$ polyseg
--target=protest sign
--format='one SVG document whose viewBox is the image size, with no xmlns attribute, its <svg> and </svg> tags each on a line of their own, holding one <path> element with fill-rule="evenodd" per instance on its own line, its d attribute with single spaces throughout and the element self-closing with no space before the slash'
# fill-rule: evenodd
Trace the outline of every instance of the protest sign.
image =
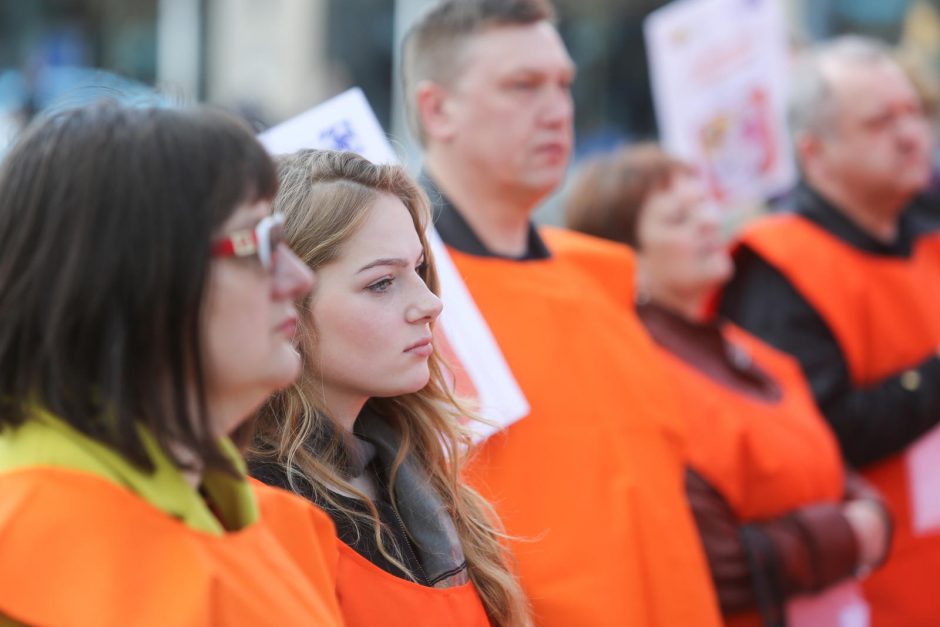
<svg viewBox="0 0 940 627">
<path fill-rule="evenodd" d="M 651 82 L 662 144 L 668 152 L 699 166 L 717 202 L 733 206 L 750 203 L 786 191 L 795 182 L 795 169 L 785 124 L 786 76 L 789 68 L 785 21 L 779 0 L 678 0 L 650 14 L 644 25 L 650 66 Z"/>
</svg>

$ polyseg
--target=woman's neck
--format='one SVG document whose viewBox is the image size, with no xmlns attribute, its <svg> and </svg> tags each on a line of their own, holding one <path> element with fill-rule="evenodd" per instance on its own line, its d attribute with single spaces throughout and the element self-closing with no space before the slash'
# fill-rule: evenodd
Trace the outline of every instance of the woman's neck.
<svg viewBox="0 0 940 627">
<path fill-rule="evenodd" d="M 353 432 L 357 420 L 368 398 L 355 401 L 351 400 L 341 404 L 334 401 L 326 409 L 332 422 L 340 433 L 333 435 L 341 440 L 348 466 L 340 470 L 347 482 L 373 501 L 377 498 L 378 490 L 373 477 L 368 472 L 364 472 L 366 465 L 376 450 L 371 445 L 359 439 Z"/>
<path fill-rule="evenodd" d="M 352 433 L 357 419 L 364 406 L 369 399 L 366 397 L 348 397 L 337 395 L 333 395 L 325 399 L 326 403 L 326 410 L 329 416 L 340 429 L 347 433 Z"/>
<path fill-rule="evenodd" d="M 645 291 L 641 291 L 637 301 L 641 303 L 648 302 L 681 317 L 690 322 L 696 323 L 707 322 L 711 317 L 708 305 L 714 290 L 705 290 L 694 293 L 680 293 L 676 291 L 661 289 L 654 286 Z"/>
<path fill-rule="evenodd" d="M 177 442 L 173 441 L 168 444 L 169 451 L 173 457 L 181 465 L 177 467 L 184 478 L 194 489 L 199 487 L 202 482 L 204 469 L 202 461 L 191 449 Z"/>
</svg>

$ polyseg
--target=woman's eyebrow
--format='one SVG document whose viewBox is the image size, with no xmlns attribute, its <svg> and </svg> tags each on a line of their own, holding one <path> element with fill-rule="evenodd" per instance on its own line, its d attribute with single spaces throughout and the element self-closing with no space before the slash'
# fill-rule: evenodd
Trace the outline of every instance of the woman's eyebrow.
<svg viewBox="0 0 940 627">
<path fill-rule="evenodd" d="M 410 265 L 405 259 L 399 258 L 380 258 L 369 263 L 359 269 L 356 273 L 360 273 L 366 270 L 379 266 L 385 266 L 406 267 Z"/>
</svg>

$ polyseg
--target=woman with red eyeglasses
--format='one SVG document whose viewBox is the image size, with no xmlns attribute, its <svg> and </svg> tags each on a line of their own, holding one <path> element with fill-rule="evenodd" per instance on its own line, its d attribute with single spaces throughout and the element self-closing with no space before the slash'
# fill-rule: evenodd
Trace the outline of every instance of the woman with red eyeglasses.
<svg viewBox="0 0 940 627">
<path fill-rule="evenodd" d="M 207 110 L 132 109 L 108 103 L 57 113 L 27 130 L 0 170 L 0 623 L 58 625 L 340 625 L 332 572 L 337 558 L 332 526 L 325 514 L 285 492 L 249 483 L 241 456 L 229 437 L 274 391 L 293 382 L 301 366 L 292 342 L 298 316 L 293 302 L 312 288 L 313 275 L 282 242 L 280 220 L 269 207 L 277 186 L 274 166 L 248 129 L 227 116 Z"/>
</svg>

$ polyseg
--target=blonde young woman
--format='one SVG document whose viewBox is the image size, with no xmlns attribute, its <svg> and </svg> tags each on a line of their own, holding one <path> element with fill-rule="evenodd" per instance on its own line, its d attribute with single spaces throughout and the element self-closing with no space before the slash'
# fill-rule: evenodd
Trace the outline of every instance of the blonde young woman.
<svg viewBox="0 0 940 627">
<path fill-rule="evenodd" d="M 274 207 L 285 215 L 285 239 L 318 277 L 318 285 L 305 304 L 298 336 L 304 371 L 296 385 L 274 397 L 262 412 L 252 454 L 252 473 L 263 481 L 293 490 L 323 507 L 333 517 L 341 543 L 337 590 L 348 625 L 529 625 L 524 597 L 510 569 L 489 504 L 461 481 L 461 461 L 468 442 L 459 424 L 460 409 L 451 394 L 432 341 L 432 327 L 441 310 L 436 276 L 424 232 L 430 218 L 428 200 L 401 167 L 375 165 L 351 153 L 303 151 L 280 161 L 281 188 Z"/>
</svg>

